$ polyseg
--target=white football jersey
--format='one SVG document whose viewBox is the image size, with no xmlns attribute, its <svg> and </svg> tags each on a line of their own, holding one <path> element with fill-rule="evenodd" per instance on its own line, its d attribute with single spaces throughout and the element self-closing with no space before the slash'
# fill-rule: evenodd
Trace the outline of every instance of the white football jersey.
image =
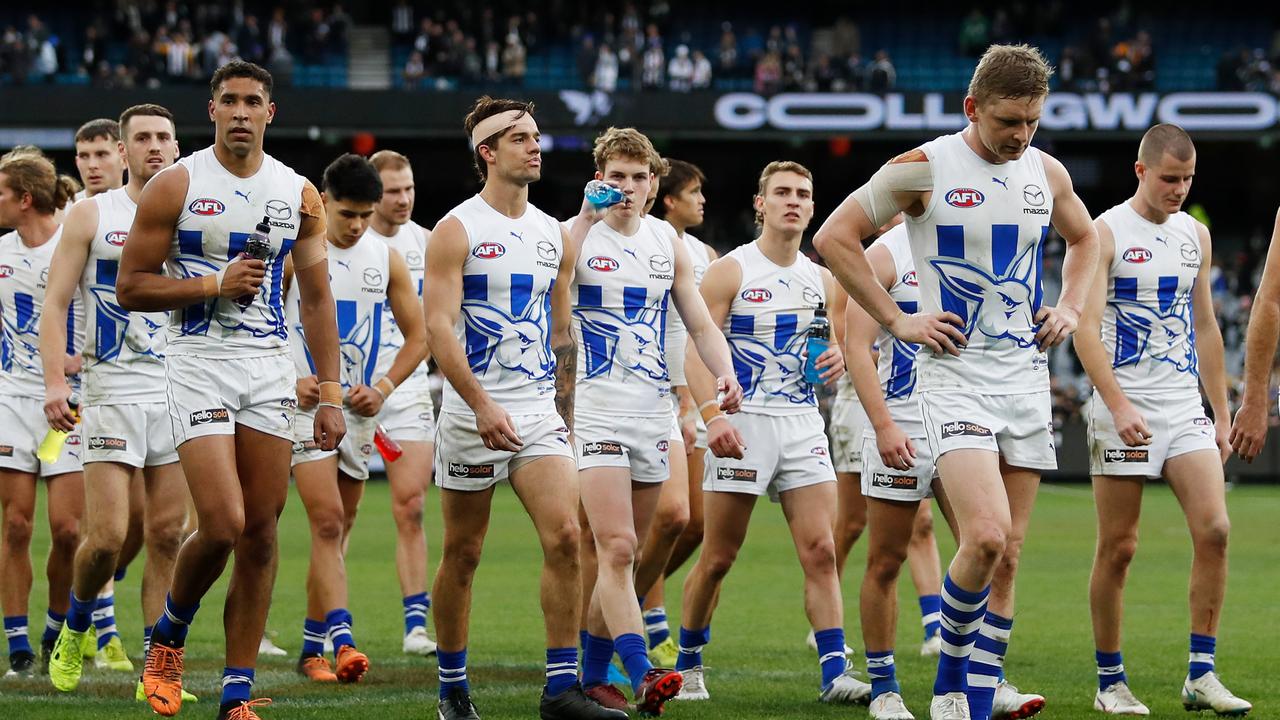
<svg viewBox="0 0 1280 720">
<path fill-rule="evenodd" d="M 579 252 L 571 294 L 574 301 L 573 330 L 578 347 L 575 407 L 632 416 L 667 416 L 671 415 L 670 386 L 664 344 L 674 271 L 674 231 L 655 222 L 641 221 L 635 234 L 626 237 L 601 220 L 591 227 Z"/>
<path fill-rule="evenodd" d="M 63 232 L 60 225 L 47 242 L 35 248 L 25 245 L 16 230 L 0 236 L 0 355 L 0 395 L 14 395 L 37 398 L 44 398 L 43 368 L 39 350 L 39 325 L 47 284 L 50 262 Z M 67 321 L 67 354 L 74 354 L 84 346 L 84 323 L 82 302 L 77 290 L 70 306 Z M 78 378 L 73 378 L 73 388 L 78 386 Z"/>
<path fill-rule="evenodd" d="M 730 306 L 723 330 L 729 345 L 737 378 L 744 391 L 743 409 L 770 415 L 784 415 L 817 412 L 814 388 L 803 376 L 808 331 L 817 307 L 827 303 L 826 288 L 820 268 L 802 253 L 797 253 L 794 263 L 786 267 L 778 266 L 763 254 L 756 241 L 738 247 L 726 255 L 741 267 L 741 283 Z"/>
<path fill-rule="evenodd" d="M 683 321 L 678 312 L 674 310 L 668 314 L 666 329 L 666 360 L 670 373 L 672 385 L 685 385 L 684 361 L 686 357 L 687 331 Z M 680 239 L 684 244 L 693 274 L 695 285 L 700 286 L 702 280 L 710 263 L 710 256 L 707 246 L 687 231 Z"/>
<path fill-rule="evenodd" d="M 948 311 L 960 316 L 968 343 L 957 356 L 925 354 L 918 363 L 921 389 L 956 388 L 982 393 L 1005 394 L 1048 390 L 1047 356 L 1034 344 L 1037 325 L 1033 318 L 1044 302 L 1041 280 L 1044 243 L 1049 230 L 1053 204 L 1040 151 L 1029 147 L 1020 159 L 997 165 L 986 162 L 973 152 L 960 133 L 937 138 L 921 147 L 928 157 L 933 179 L 931 201 L 920 218 L 907 216 L 906 223 L 921 294 L 921 311 L 932 313 Z"/>
<path fill-rule="evenodd" d="M 467 355 L 470 368 L 485 391 L 512 415 L 554 414 L 555 374 L 556 363 L 551 347 L 551 295 L 563 254 L 563 239 L 560 224 L 530 203 L 521 217 L 513 219 L 495 210 L 477 194 L 451 210 L 445 217 L 455 217 L 467 232 L 469 251 L 462 268 L 463 299 L 455 332 Z M 443 392 L 442 409 L 449 412 L 471 414 L 471 409 L 447 381 Z"/>
<path fill-rule="evenodd" d="M 176 166 L 186 167 L 190 181 L 165 268 L 168 276 L 179 278 L 203 276 L 223 269 L 244 250 L 248 238 L 265 218 L 270 226 L 271 255 L 267 261 L 267 275 L 251 305 L 243 310 L 234 299 L 214 298 L 171 311 L 167 352 L 213 357 L 233 358 L 287 352 L 289 343 L 281 288 L 285 258 L 296 240 L 302 219 L 300 208 L 305 179 L 286 165 L 265 154 L 261 166 L 251 178 L 240 178 L 226 171 L 209 147 L 179 160 Z"/>
<path fill-rule="evenodd" d="M 123 247 L 138 207 L 123 187 L 90 198 L 98 207 L 98 224 L 90 244 L 87 260 L 80 282 L 80 294 L 84 301 L 87 342 L 83 350 L 84 368 L 83 396 L 85 405 L 127 404 L 157 402 L 163 399 L 166 388 L 163 358 L 167 312 L 125 312 L 116 301 L 116 281 Z"/>
<path fill-rule="evenodd" d="M 392 237 L 382 235 L 370 227 L 364 237 L 377 239 L 401 254 L 407 265 L 411 282 L 420 299 L 422 295 L 425 275 L 425 259 L 429 236 L 428 232 L 412 220 L 398 227 Z M 382 336 L 378 373 L 385 374 L 393 364 L 396 356 L 404 344 L 404 335 L 397 326 L 389 304 L 383 310 L 384 326 Z M 427 365 L 425 361 L 418 365 L 413 372 L 396 390 L 408 389 L 406 393 L 429 392 Z"/>
<path fill-rule="evenodd" d="M 1112 366 L 1119 385 L 1126 392 L 1148 392 L 1176 390 L 1198 396 L 1198 362 L 1191 294 L 1202 263 L 1210 261 L 1202 255 L 1196 220 L 1183 211 L 1173 215 L 1161 224 L 1152 223 L 1137 213 L 1127 201 L 1106 211 L 1100 217 L 1113 232 L 1115 253 L 1109 268 L 1108 297 L 1102 320 L 1102 341 L 1112 359 Z"/>
<path fill-rule="evenodd" d="M 891 417 L 907 434 L 917 437 L 923 435 L 923 423 L 916 394 L 918 345 L 901 341 L 881 326 L 876 343 L 879 349 L 877 369 L 880 385 Z M 902 311 L 909 314 L 919 312 L 920 293 L 905 224 L 899 224 L 877 239 L 872 246 L 883 246 L 891 253 L 895 269 L 895 280 L 887 292 Z"/>
</svg>

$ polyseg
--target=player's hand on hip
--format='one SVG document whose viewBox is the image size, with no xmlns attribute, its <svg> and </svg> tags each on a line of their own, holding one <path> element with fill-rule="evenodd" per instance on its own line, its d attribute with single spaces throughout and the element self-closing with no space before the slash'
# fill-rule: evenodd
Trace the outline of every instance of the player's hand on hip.
<svg viewBox="0 0 1280 720">
<path fill-rule="evenodd" d="M 496 402 L 490 401 L 476 411 L 477 429 L 487 449 L 511 452 L 517 452 L 523 447 L 523 443 L 516 431 L 514 422 L 510 415 Z"/>
<path fill-rule="evenodd" d="M 947 353 L 958 356 L 967 343 L 967 339 L 962 331 L 963 323 L 960 317 L 954 313 L 946 312 L 936 314 L 922 313 L 909 314 L 904 312 L 899 314 L 891 323 L 888 330 L 901 341 L 923 345 L 937 355 Z"/>
<path fill-rule="evenodd" d="M 265 280 L 266 268 L 265 262 L 242 254 L 239 258 L 227 265 L 219 289 L 219 296 L 228 299 L 234 299 L 246 296 L 256 296 L 259 289 Z"/>
<path fill-rule="evenodd" d="M 360 384 L 352 386 L 347 395 L 346 400 L 348 406 L 357 414 L 363 417 L 375 417 L 380 411 L 385 399 L 378 391 L 367 385 Z"/>
<path fill-rule="evenodd" d="M 1129 447 L 1147 446 L 1151 444 L 1152 433 L 1142 414 L 1134 407 L 1132 403 L 1125 399 L 1120 407 L 1112 411 L 1112 417 L 1117 433 L 1122 441 Z"/>
<path fill-rule="evenodd" d="M 1256 401 L 1251 403 L 1246 400 L 1236 414 L 1231 428 L 1229 440 L 1234 451 L 1243 459 L 1250 463 L 1261 452 L 1266 440 L 1268 416 L 1267 405 Z"/>
<path fill-rule="evenodd" d="M 1080 316 L 1073 308 L 1062 306 L 1043 306 L 1036 314 L 1034 318 L 1039 327 L 1035 337 L 1036 344 L 1042 351 L 1058 345 L 1065 341 L 1076 330 Z"/>
<path fill-rule="evenodd" d="M 906 471 L 914 467 L 914 462 L 917 456 L 913 442 L 895 422 L 889 426 L 876 432 L 877 451 L 880 455 L 883 463 L 888 467 L 898 470 Z"/>
<path fill-rule="evenodd" d="M 313 438 L 322 450 L 328 451 L 336 449 L 346 433 L 345 419 L 341 409 L 330 406 L 318 407 L 313 425 Z"/>
<path fill-rule="evenodd" d="M 57 430 L 68 432 L 74 430 L 77 418 L 75 412 L 70 408 L 69 401 L 72 392 L 69 386 L 64 382 L 60 385 L 47 390 L 45 394 L 44 411 L 50 427 Z"/>
<path fill-rule="evenodd" d="M 717 377 L 717 391 L 720 397 L 720 409 L 724 412 L 732 414 L 739 412 L 743 396 L 743 390 L 736 377 L 729 375 Z"/>
<path fill-rule="evenodd" d="M 1232 453 L 1232 448 L 1230 440 L 1231 427 L 1228 417 L 1215 418 L 1214 429 L 1215 442 L 1219 450 L 1221 461 L 1225 464 Z"/>
<path fill-rule="evenodd" d="M 723 415 L 714 416 L 707 424 L 708 447 L 716 457 L 742 459 L 745 451 L 745 442 L 740 432 L 733 425 L 729 418 Z"/>
<path fill-rule="evenodd" d="M 832 342 L 826 351 L 820 354 L 816 362 L 816 367 L 821 370 L 820 377 L 823 384 L 830 385 L 836 381 L 845 371 L 845 366 L 842 352 L 838 344 Z"/>
<path fill-rule="evenodd" d="M 299 408 L 307 409 L 318 406 L 319 401 L 319 385 L 317 376 L 313 375 L 300 377 L 296 380 L 295 389 Z"/>
</svg>

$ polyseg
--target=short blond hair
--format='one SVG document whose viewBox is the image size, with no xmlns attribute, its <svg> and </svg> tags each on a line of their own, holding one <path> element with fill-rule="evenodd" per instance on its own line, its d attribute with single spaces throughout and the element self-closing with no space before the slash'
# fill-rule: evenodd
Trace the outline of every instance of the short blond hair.
<svg viewBox="0 0 1280 720">
<path fill-rule="evenodd" d="M 793 161 L 780 160 L 771 162 L 765 166 L 759 177 L 757 195 L 761 197 L 765 196 L 769 179 L 775 174 L 783 172 L 790 172 L 803 176 L 813 183 L 813 174 L 808 168 L 797 162 Z M 763 227 L 763 213 L 755 211 L 755 224 Z"/>
<path fill-rule="evenodd" d="M 666 163 L 657 152 L 649 139 L 642 133 L 634 128 L 622 128 L 610 127 L 596 138 L 593 148 L 593 159 L 598 171 L 603 172 L 608 160 L 622 157 L 634 159 L 646 164 L 654 175 L 660 176 L 665 174 Z"/>
<path fill-rule="evenodd" d="M 980 103 L 995 99 L 1038 98 L 1047 96 L 1049 92 L 1049 80 L 1054 71 L 1039 49 L 1027 44 L 1011 45 L 991 45 L 979 61 L 968 88 L 968 94 Z"/>
<path fill-rule="evenodd" d="M 409 159 L 404 155 L 393 150 L 385 149 L 375 153 L 369 158 L 369 162 L 380 172 L 384 170 L 398 170 L 411 167 Z"/>
</svg>

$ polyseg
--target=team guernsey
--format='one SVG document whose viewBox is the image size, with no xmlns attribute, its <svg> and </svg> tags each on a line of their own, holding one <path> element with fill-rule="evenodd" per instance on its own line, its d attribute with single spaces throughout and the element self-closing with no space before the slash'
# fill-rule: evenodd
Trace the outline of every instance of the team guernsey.
<svg viewBox="0 0 1280 720">
<path fill-rule="evenodd" d="M 62 228 L 58 227 L 48 241 L 37 247 L 28 247 L 15 230 L 0 237 L 0 398 L 0 468 L 38 474 L 45 477 L 81 470 L 81 436 L 78 429 L 69 436 L 58 460 L 47 465 L 36 457 L 36 449 L 49 427 L 43 409 L 44 392 L 43 367 L 39 351 L 39 325 L 46 289 L 50 262 L 61 238 Z M 77 295 L 68 313 L 67 354 L 75 354 L 84 344 L 83 306 Z M 78 378 L 69 378 L 75 390 L 80 383 Z"/>
<path fill-rule="evenodd" d="M 1144 218 L 1127 201 L 1103 213 L 1100 218 L 1114 235 L 1114 256 L 1108 270 L 1107 302 L 1102 316 L 1102 339 L 1118 384 L 1152 428 L 1152 444 L 1141 448 L 1129 448 L 1119 437 L 1104 401 L 1095 393 L 1089 414 L 1091 461 L 1095 474 L 1160 476 L 1165 459 L 1196 450 L 1216 450 L 1212 420 L 1207 417 L 1201 400 L 1192 305 L 1192 289 L 1204 261 L 1197 221 L 1185 212 L 1176 213 L 1158 225 Z"/>
<path fill-rule="evenodd" d="M 339 378 L 344 394 L 357 385 L 372 385 L 376 378 L 385 329 L 386 299 L 390 274 L 388 246 L 376 237 L 365 236 L 353 246 L 344 249 L 330 243 L 327 249 L 330 286 L 335 301 L 340 361 Z M 352 478 L 366 480 L 376 420 L 344 409 L 347 433 L 335 451 L 322 451 L 314 441 L 313 430 L 315 408 L 298 410 L 294 422 L 294 465 L 338 454 L 340 471 Z M 286 312 L 294 367 L 298 377 L 315 376 L 316 368 L 307 346 L 300 313 L 301 295 L 295 282 L 289 287 L 286 299 Z"/>
<path fill-rule="evenodd" d="M 455 333 L 466 354 L 471 371 L 487 394 L 511 415 L 524 445 L 518 453 L 487 450 L 477 430 L 474 412 L 446 381 L 436 435 L 436 483 L 450 489 L 481 490 L 507 478 L 509 461 L 547 455 L 573 456 L 568 429 L 555 409 L 555 361 L 551 346 L 551 295 L 563 255 L 563 230 L 555 220 L 529 203 L 522 217 L 512 219 L 492 208 L 479 194 L 453 208 L 445 217 L 457 219 L 467 235 L 468 253 L 462 266 L 462 300 Z"/>
<path fill-rule="evenodd" d="M 687 344 L 687 330 L 678 312 L 670 312 L 667 317 L 665 333 L 666 339 L 666 361 L 672 386 L 686 385 L 684 363 Z M 695 285 L 699 287 L 711 261 L 705 244 L 687 232 L 682 236 L 677 236 L 676 242 L 682 242 L 693 273 Z M 663 225 L 674 235 L 674 229 L 664 221 L 646 216 L 646 222 Z"/>
<path fill-rule="evenodd" d="M 951 312 L 960 317 L 967 343 L 958 356 L 925 354 L 918 361 L 917 379 L 925 428 L 934 456 L 962 447 L 1000 452 L 1011 465 L 1036 469 L 1056 468 L 1051 422 L 1047 355 L 1036 347 L 1034 316 L 1043 305 L 1042 259 L 1054 203 L 1039 149 L 1029 147 L 1019 159 L 995 165 L 984 161 L 968 146 L 961 132 L 938 138 L 922 146 L 931 167 L 933 193 L 923 215 L 907 218 L 906 225 L 919 285 L 921 312 Z"/>
<path fill-rule="evenodd" d="M 746 451 L 742 460 L 708 456 L 704 490 L 770 495 L 776 501 L 780 493 L 814 483 L 835 481 L 823 421 L 818 411 L 814 388 L 803 377 L 807 332 L 818 305 L 827 303 L 825 279 L 819 267 L 799 252 L 791 266 L 779 266 L 764 255 L 756 241 L 739 247 L 725 256 L 741 268 L 741 280 L 723 327 L 737 378 L 744 391 L 741 411 L 729 419 L 745 438 Z"/>
<path fill-rule="evenodd" d="M 378 418 L 390 437 L 398 441 L 431 441 L 434 433 L 434 414 L 425 360 L 388 397 Z M 426 251 L 429 240 L 427 230 L 411 221 L 397 227 L 393 236 L 387 237 L 370 228 L 364 237 L 381 241 L 400 254 L 406 262 L 411 282 L 420 298 L 423 293 Z M 394 362 L 396 356 L 404 344 L 404 335 L 396 324 L 389 305 L 383 309 L 384 326 L 377 375 L 385 375 Z"/>
<path fill-rule="evenodd" d="M 604 222 L 593 224 L 579 252 L 573 288 L 573 328 L 578 347 L 575 438 L 580 456 L 580 468 L 607 466 L 630 468 L 632 480 L 654 482 L 668 478 L 667 454 L 672 429 L 671 392 L 665 344 L 675 267 L 675 231 L 661 221 L 641 221 L 635 234 L 624 235 Z"/>
</svg>

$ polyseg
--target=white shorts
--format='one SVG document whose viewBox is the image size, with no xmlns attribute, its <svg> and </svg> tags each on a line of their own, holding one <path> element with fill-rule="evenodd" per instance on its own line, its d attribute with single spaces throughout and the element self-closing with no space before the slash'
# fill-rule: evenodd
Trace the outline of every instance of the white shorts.
<svg viewBox="0 0 1280 720">
<path fill-rule="evenodd" d="M 169 353 L 165 359 L 168 403 L 173 436 L 176 447 L 197 437 L 234 434 L 237 424 L 293 442 L 293 419 L 297 407 L 296 390 L 296 370 L 289 354 L 224 359 Z"/>
<path fill-rule="evenodd" d="M 425 386 L 420 389 L 400 388 L 392 392 L 384 403 L 378 419 L 391 439 L 401 442 L 434 442 L 435 424 L 434 411 L 429 389 Z"/>
<path fill-rule="evenodd" d="M 916 452 L 913 468 L 905 471 L 891 468 L 884 464 L 878 450 L 875 434 L 867 433 L 863 439 L 863 444 L 860 482 L 863 495 L 874 499 L 909 502 L 925 500 L 932 497 L 932 480 L 937 477 L 936 465 L 925 437 L 912 437 Z"/>
<path fill-rule="evenodd" d="M 743 411 L 727 417 L 743 436 L 746 446 L 743 459 L 719 458 L 708 452 L 703 487 L 703 491 L 745 493 L 759 496 L 767 493 L 774 502 L 778 501 L 781 493 L 819 483 L 836 481 L 830 460 L 828 442 L 821 417 L 817 412 L 789 415 L 773 416 Z"/>
<path fill-rule="evenodd" d="M 39 460 L 36 455 L 37 449 L 50 428 L 43 409 L 43 397 L 0 396 L 0 469 L 36 474 L 43 479 L 62 474 L 82 471 L 82 427 L 77 427 L 65 440 L 60 456 L 55 462 L 46 464 Z"/>
<path fill-rule="evenodd" d="M 952 450 L 963 449 L 989 450 L 1000 454 L 1010 466 L 1050 471 L 1057 467 L 1051 415 L 1051 399 L 1048 391 L 1014 394 L 984 394 L 952 390 L 924 390 L 919 392 L 921 410 L 930 449 L 935 459 Z"/>
<path fill-rule="evenodd" d="M 369 478 L 369 460 L 374 448 L 373 439 L 377 423 L 376 418 L 363 417 L 348 410 L 343 411 L 346 428 L 346 433 L 336 449 L 327 451 L 320 448 L 314 439 L 314 423 L 316 408 L 298 410 L 294 419 L 294 431 L 291 467 L 338 455 L 338 470 L 354 479 L 362 481 Z"/>
<path fill-rule="evenodd" d="M 846 394 L 837 394 L 831 405 L 830 429 L 832 458 L 836 473 L 861 473 L 863 436 L 868 424 L 867 416 L 855 393 L 851 391 Z"/>
<path fill-rule="evenodd" d="M 645 417 L 632 417 L 609 415 L 593 412 L 578 412 L 575 417 L 574 442 L 580 470 L 603 467 L 629 469 L 632 482 L 659 483 L 670 478 L 668 454 L 674 423 L 669 416 Z M 674 426 L 675 435 L 679 435 L 679 427 Z"/>
<path fill-rule="evenodd" d="M 1104 401 L 1095 393 L 1090 403 L 1087 434 L 1090 451 L 1090 474 L 1098 475 L 1161 477 L 1165 461 L 1180 455 L 1201 450 L 1217 451 L 1213 422 L 1206 414 L 1198 392 L 1192 396 L 1179 398 L 1175 396 L 1129 395 L 1129 400 L 1143 416 L 1152 433 L 1150 446 L 1128 447 L 1119 437 L 1111 414 Z"/>
<path fill-rule="evenodd" d="M 545 456 L 561 456 L 574 459 L 574 451 L 570 444 L 568 427 L 558 413 L 512 416 L 516 431 L 523 443 L 523 447 L 515 453 L 487 448 L 477 430 L 475 416 L 442 411 L 438 419 L 435 440 L 435 484 L 447 490 L 480 491 L 508 478 L 511 462 Z"/>
<path fill-rule="evenodd" d="M 167 404 L 163 402 L 88 406 L 82 409 L 83 434 L 85 439 L 84 462 L 116 462 L 136 468 L 160 466 L 178 461 Z"/>
</svg>

